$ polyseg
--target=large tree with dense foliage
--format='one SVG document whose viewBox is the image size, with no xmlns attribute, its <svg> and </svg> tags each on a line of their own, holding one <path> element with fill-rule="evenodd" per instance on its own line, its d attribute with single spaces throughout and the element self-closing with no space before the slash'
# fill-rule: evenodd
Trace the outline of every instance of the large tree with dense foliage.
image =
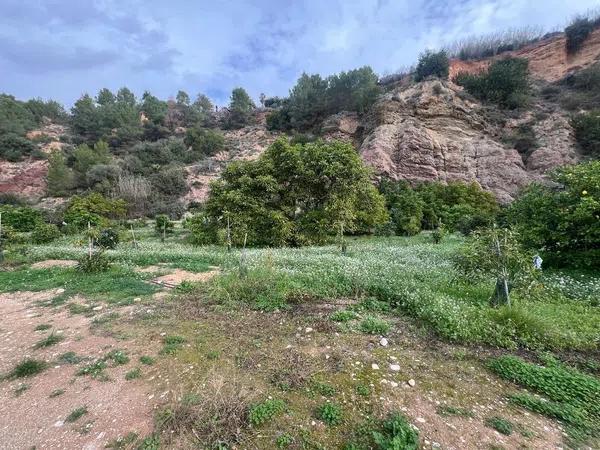
<svg viewBox="0 0 600 450">
<path fill-rule="evenodd" d="M 228 128 L 235 129 L 240 128 L 249 124 L 251 119 L 252 111 L 256 108 L 252 100 L 246 91 L 242 87 L 234 88 L 231 95 L 229 110 L 226 120 L 225 125 Z"/>
<path fill-rule="evenodd" d="M 367 232 L 388 219 L 383 199 L 370 182 L 369 172 L 352 146 L 341 142 L 319 142 L 293 145 L 283 138 L 274 143 L 258 160 L 234 162 L 227 167 L 220 180 L 213 183 L 204 213 L 192 221 L 192 230 L 197 241 L 203 243 L 213 242 L 222 237 L 229 224 L 233 243 L 241 246 L 246 239 L 248 245 L 301 245 L 327 242 L 342 229 L 349 232 Z"/>
<path fill-rule="evenodd" d="M 522 240 L 525 245 L 543 252 L 547 261 L 552 264 L 563 264 L 600 267 L 600 160 L 562 168 L 552 174 L 552 180 L 558 185 L 553 187 L 537 184 L 530 185 L 512 204 L 508 212 L 508 217 L 522 236 Z"/>
<path fill-rule="evenodd" d="M 447 79 L 449 74 L 449 59 L 446 52 L 443 50 L 438 52 L 428 51 L 421 54 L 415 71 L 415 81 L 422 81 L 429 77 L 435 77 L 443 79 Z"/>
</svg>

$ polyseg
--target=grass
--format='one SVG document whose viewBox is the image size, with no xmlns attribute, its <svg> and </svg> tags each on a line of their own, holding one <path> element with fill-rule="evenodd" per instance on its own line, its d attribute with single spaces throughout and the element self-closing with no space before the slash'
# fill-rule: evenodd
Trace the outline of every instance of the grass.
<svg viewBox="0 0 600 450">
<path fill-rule="evenodd" d="M 20 363 L 15 366 L 6 376 L 6 378 L 19 378 L 30 377 L 38 374 L 44 371 L 48 367 L 47 363 L 43 361 L 29 358 L 24 360 Z"/>
<path fill-rule="evenodd" d="M 325 403 L 318 407 L 315 412 L 315 416 L 324 423 L 329 426 L 336 426 L 342 424 L 343 414 L 342 409 L 339 405 L 332 403 Z"/>
<path fill-rule="evenodd" d="M 369 334 L 380 335 L 384 335 L 388 333 L 391 327 L 389 323 L 382 319 L 372 316 L 368 316 L 363 319 L 360 324 L 360 330 L 365 333 Z"/>
<path fill-rule="evenodd" d="M 494 429 L 500 433 L 508 436 L 512 434 L 513 430 L 513 424 L 509 421 L 503 418 L 497 416 L 493 416 L 485 420 L 486 427 L 487 426 Z"/>
<path fill-rule="evenodd" d="M 48 324 L 38 324 L 34 329 L 34 331 L 44 331 L 52 328 L 52 325 Z"/>
<path fill-rule="evenodd" d="M 74 352 L 73 351 L 69 351 L 62 354 L 57 358 L 58 363 L 69 364 L 77 364 L 83 360 L 83 358 L 79 356 Z"/>
<path fill-rule="evenodd" d="M 464 408 L 456 407 L 448 405 L 440 405 L 436 411 L 438 415 L 445 417 L 453 416 L 466 417 L 473 417 L 474 415 L 472 411 L 468 409 Z"/>
<path fill-rule="evenodd" d="M 135 368 L 129 371 L 125 374 L 125 379 L 129 381 L 130 380 L 141 378 L 142 374 L 141 370 L 138 366 L 138 368 Z"/>
<path fill-rule="evenodd" d="M 174 335 L 169 335 L 164 337 L 163 338 L 163 347 L 160 352 L 160 354 L 169 355 L 173 355 L 178 352 L 186 341 L 185 337 Z"/>
<path fill-rule="evenodd" d="M 66 391 L 63 389 L 55 389 L 50 393 L 49 398 L 54 398 L 64 394 Z"/>
<path fill-rule="evenodd" d="M 156 359 L 150 356 L 144 355 L 140 357 L 139 360 L 142 364 L 150 366 L 154 364 Z"/>
<path fill-rule="evenodd" d="M 77 376 L 83 376 L 88 375 L 94 379 L 98 379 L 103 381 L 109 379 L 105 372 L 107 365 L 104 360 L 101 359 L 94 362 L 90 363 L 85 366 L 80 368 L 76 373 Z"/>
<path fill-rule="evenodd" d="M 70 412 L 70 414 L 65 418 L 65 422 L 70 423 L 72 423 L 76 421 L 86 414 L 88 414 L 88 410 L 86 406 L 82 406 L 77 408 Z"/>
<path fill-rule="evenodd" d="M 600 380 L 594 376 L 588 375 L 565 365 L 554 359 L 546 357 L 543 361 L 544 365 L 540 365 L 527 362 L 520 358 L 512 356 L 505 356 L 491 360 L 488 367 L 502 378 L 509 380 L 534 392 L 537 396 L 526 393 L 518 393 L 509 397 L 512 402 L 538 413 L 563 421 L 567 426 L 567 431 L 572 439 L 578 443 L 592 437 L 600 436 L 600 404 L 598 400 L 600 396 Z"/>
<path fill-rule="evenodd" d="M 52 333 L 50 335 L 34 344 L 34 349 L 39 349 L 49 347 L 55 345 L 64 340 L 64 336 Z"/>
</svg>

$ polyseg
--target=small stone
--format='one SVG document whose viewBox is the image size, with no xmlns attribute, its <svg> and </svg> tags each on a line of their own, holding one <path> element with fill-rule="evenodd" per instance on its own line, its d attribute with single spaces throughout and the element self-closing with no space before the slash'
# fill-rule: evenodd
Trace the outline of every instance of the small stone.
<svg viewBox="0 0 600 450">
<path fill-rule="evenodd" d="M 398 387 L 398 383 L 393 381 L 389 383 L 391 384 L 390 385 L 395 388 L 396 387 Z"/>
<path fill-rule="evenodd" d="M 379 370 L 379 368 L 378 364 L 373 363 L 371 366 L 372 368 L 372 370 Z"/>
<path fill-rule="evenodd" d="M 54 423 L 54 427 L 60 427 L 64 425 L 64 422 L 62 421 L 58 421 Z"/>
<path fill-rule="evenodd" d="M 310 327 L 306 327 L 308 328 L 305 328 L 305 332 L 307 333 L 311 333 L 313 330 L 314 329 Z"/>
<path fill-rule="evenodd" d="M 93 307 L 92 310 L 95 311 L 99 311 L 103 309 L 103 306 L 101 305 L 95 307 Z"/>
<path fill-rule="evenodd" d="M 56 289 L 55 293 L 58 294 L 63 294 L 65 291 L 65 289 L 61 288 L 57 288 L 59 289 Z"/>
<path fill-rule="evenodd" d="M 396 364 L 391 364 L 390 366 L 390 370 L 395 371 L 400 371 L 400 365 Z"/>
<path fill-rule="evenodd" d="M 420 423 L 425 423 L 426 421 L 425 419 L 421 417 L 417 417 L 416 421 Z"/>
<path fill-rule="evenodd" d="M 416 381 L 413 379 L 409 379 L 408 381 L 408 385 L 412 387 L 414 387 L 416 385 Z"/>
<path fill-rule="evenodd" d="M 384 336 L 379 342 L 381 346 L 386 347 L 387 347 L 389 343 L 387 339 Z"/>
<path fill-rule="evenodd" d="M 137 302 L 141 302 L 141 298 L 139 297 L 137 297 L 132 300 L 137 303 Z"/>
<path fill-rule="evenodd" d="M 311 423 L 312 426 L 316 426 L 316 421 L 312 420 Z"/>
</svg>

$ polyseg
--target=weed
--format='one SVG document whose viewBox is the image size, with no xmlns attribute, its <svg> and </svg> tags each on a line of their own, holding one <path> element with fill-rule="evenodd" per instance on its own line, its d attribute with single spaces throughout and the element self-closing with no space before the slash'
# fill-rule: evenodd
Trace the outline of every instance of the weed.
<svg viewBox="0 0 600 450">
<path fill-rule="evenodd" d="M 63 389 L 55 389 L 50 393 L 49 398 L 54 398 L 64 394 L 65 392 L 65 390 Z"/>
<path fill-rule="evenodd" d="M 336 391 L 334 387 L 327 383 L 319 382 L 314 380 L 311 384 L 311 388 L 322 396 L 331 397 L 335 395 Z"/>
<path fill-rule="evenodd" d="M 70 303 L 69 302 L 68 307 L 70 314 L 75 315 L 88 315 L 93 314 L 93 312 L 92 308 L 88 305 L 84 305 L 77 303 Z"/>
<path fill-rule="evenodd" d="M 46 362 L 38 360 L 32 359 L 27 359 L 18 364 L 17 364 L 7 376 L 9 378 L 17 378 L 30 377 L 38 374 L 44 371 L 48 366 Z"/>
<path fill-rule="evenodd" d="M 129 358 L 125 352 L 121 350 L 113 350 L 107 354 L 104 358 L 106 360 L 110 360 L 112 361 L 114 365 L 123 365 L 128 363 L 130 359 Z"/>
<path fill-rule="evenodd" d="M 58 362 L 66 364 L 77 364 L 82 361 L 82 358 L 72 351 L 70 351 L 60 355 L 57 359 Z"/>
<path fill-rule="evenodd" d="M 362 384 L 358 384 L 355 389 L 358 395 L 366 397 L 370 395 L 371 393 L 371 389 L 368 385 Z"/>
<path fill-rule="evenodd" d="M 136 379 L 141 377 L 142 373 L 140 368 L 134 368 L 126 373 L 125 375 L 125 379 L 127 380 L 131 380 Z"/>
<path fill-rule="evenodd" d="M 282 434 L 278 436 L 275 442 L 277 448 L 280 449 L 285 449 L 289 447 L 295 442 L 293 436 L 287 433 L 282 433 Z"/>
<path fill-rule="evenodd" d="M 317 408 L 316 413 L 316 417 L 327 425 L 330 426 L 334 426 L 339 425 L 342 421 L 343 416 L 341 407 L 339 405 L 331 403 L 326 403 Z"/>
<path fill-rule="evenodd" d="M 468 409 L 464 408 L 447 405 L 440 405 L 436 411 L 438 415 L 446 417 L 447 416 L 473 417 L 474 415 L 472 411 Z"/>
<path fill-rule="evenodd" d="M 151 366 L 152 365 L 155 363 L 155 358 L 152 358 L 154 357 L 144 355 L 139 358 L 139 360 L 142 364 Z"/>
<path fill-rule="evenodd" d="M 269 399 L 254 405 L 249 409 L 248 419 L 250 423 L 255 426 L 259 426 L 269 421 L 274 417 L 280 414 L 286 410 L 286 404 L 283 400 L 275 399 Z"/>
<path fill-rule="evenodd" d="M 14 392 L 17 397 L 23 394 L 24 392 L 30 388 L 30 385 L 24 383 L 20 383 L 18 387 L 16 388 Z"/>
<path fill-rule="evenodd" d="M 52 325 L 48 324 L 38 324 L 34 329 L 34 331 L 44 331 L 52 328 Z"/>
<path fill-rule="evenodd" d="M 337 311 L 333 313 L 329 316 L 330 320 L 343 323 L 348 322 L 357 318 L 358 317 L 356 313 L 352 311 L 348 310 L 340 310 L 342 311 Z"/>
<path fill-rule="evenodd" d="M 388 333 L 390 329 L 390 324 L 386 321 L 382 319 L 372 316 L 367 316 L 361 321 L 360 326 L 360 330 L 365 333 L 372 334 L 380 335 L 384 335 Z"/>
<path fill-rule="evenodd" d="M 70 423 L 72 423 L 76 421 L 88 413 L 87 407 L 86 406 L 82 406 L 75 409 L 66 417 L 65 422 Z"/>
<path fill-rule="evenodd" d="M 36 349 L 45 348 L 50 346 L 55 345 L 64 340 L 64 336 L 51 333 L 50 335 L 43 339 L 39 341 L 34 345 L 34 349 Z"/>
<path fill-rule="evenodd" d="M 126 435 L 118 438 L 106 444 L 105 448 L 117 450 L 123 450 L 135 448 L 134 445 L 138 440 L 138 436 L 136 432 L 131 432 Z"/>
<path fill-rule="evenodd" d="M 90 255 L 88 254 L 85 255 L 78 260 L 77 269 L 79 271 L 86 274 L 91 274 L 108 271 L 110 268 L 110 262 L 106 256 L 102 251 L 96 251 Z"/>
<path fill-rule="evenodd" d="M 175 335 L 164 336 L 163 341 L 164 345 L 160 352 L 161 354 L 172 355 L 176 353 L 182 346 L 187 340 L 183 337 Z"/>
<path fill-rule="evenodd" d="M 79 369 L 76 373 L 77 376 L 83 376 L 88 375 L 93 378 L 105 381 L 109 378 L 104 371 L 108 367 L 104 360 L 100 359 L 85 366 Z"/>
<path fill-rule="evenodd" d="M 380 450 L 394 450 L 398 449 L 407 450 L 418 450 L 419 444 L 418 433 L 399 412 L 391 415 L 383 423 L 380 431 L 373 431 L 373 439 Z"/>
<path fill-rule="evenodd" d="M 500 433 L 508 436 L 512 434 L 513 430 L 513 424 L 509 421 L 503 418 L 497 416 L 493 416 L 485 420 L 486 427 L 487 426 L 494 429 Z"/>
</svg>

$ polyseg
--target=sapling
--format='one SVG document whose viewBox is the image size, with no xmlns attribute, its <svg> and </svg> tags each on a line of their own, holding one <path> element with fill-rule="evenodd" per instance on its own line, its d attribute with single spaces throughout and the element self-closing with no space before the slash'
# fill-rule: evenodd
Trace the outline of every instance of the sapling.
<svg viewBox="0 0 600 450">
<path fill-rule="evenodd" d="M 495 228 L 475 232 L 472 237 L 461 250 L 460 254 L 455 258 L 455 265 L 459 272 L 470 279 L 485 279 L 489 277 L 494 277 L 496 281 L 494 292 L 490 299 L 490 305 L 495 306 L 511 303 L 510 293 L 514 286 L 525 286 L 537 275 L 531 262 L 531 257 L 523 249 L 519 242 L 517 233 L 512 229 Z"/>
</svg>

